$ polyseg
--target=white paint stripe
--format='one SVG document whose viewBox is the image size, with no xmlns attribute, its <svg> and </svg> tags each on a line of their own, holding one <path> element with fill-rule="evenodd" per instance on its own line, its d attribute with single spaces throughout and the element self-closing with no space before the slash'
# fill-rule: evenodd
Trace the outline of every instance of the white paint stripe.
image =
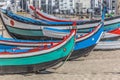
<svg viewBox="0 0 120 80">
<path fill-rule="evenodd" d="M 100 23 L 98 27 L 97 25 L 97 28 L 91 33 L 89 34 L 88 32 L 88 35 L 79 39 L 76 39 L 76 42 L 83 40 L 91 36 L 98 31 L 98 29 L 103 25 L 101 24 Z"/>
<path fill-rule="evenodd" d="M 48 43 L 41 43 L 37 42 L 35 43 L 25 42 L 27 43 L 19 42 L 15 42 L 9 41 L 11 42 L 7 41 L 1 41 L 0 39 L 0 44 L 4 45 L 8 45 L 21 46 L 43 46 L 48 45 L 48 46 L 52 44 Z"/>
</svg>

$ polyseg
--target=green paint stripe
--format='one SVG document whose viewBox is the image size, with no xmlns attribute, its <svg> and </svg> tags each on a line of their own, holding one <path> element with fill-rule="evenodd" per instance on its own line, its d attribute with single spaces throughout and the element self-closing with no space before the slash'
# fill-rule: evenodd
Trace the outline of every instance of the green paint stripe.
<svg viewBox="0 0 120 80">
<path fill-rule="evenodd" d="M 42 31 L 30 30 L 24 30 L 12 27 L 8 26 L 6 26 L 8 30 L 12 33 L 18 34 L 21 35 L 34 36 L 43 36 L 43 35 Z"/>
<path fill-rule="evenodd" d="M 107 30 L 112 30 L 120 27 L 120 23 L 114 23 L 116 24 L 112 24 L 104 27 L 105 32 Z"/>
</svg>

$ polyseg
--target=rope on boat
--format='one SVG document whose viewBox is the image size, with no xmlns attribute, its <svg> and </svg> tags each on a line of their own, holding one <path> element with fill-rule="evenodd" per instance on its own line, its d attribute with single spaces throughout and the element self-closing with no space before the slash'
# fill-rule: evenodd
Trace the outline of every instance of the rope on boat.
<svg viewBox="0 0 120 80">
<path fill-rule="evenodd" d="M 103 32 L 102 37 L 103 38 L 105 38 L 105 32 Z"/>
<path fill-rule="evenodd" d="M 52 68 L 52 69 L 56 70 L 64 65 L 69 59 L 72 53 L 72 51 L 61 64 L 56 67 Z"/>
<path fill-rule="evenodd" d="M 59 68 L 65 64 L 68 60 L 72 54 L 73 50 L 71 52 L 66 58 L 63 62 L 64 63 L 62 63 L 56 67 L 52 68 L 53 69 L 55 70 Z M 77 21 L 73 22 L 73 27 L 72 28 L 76 30 L 78 29 L 76 29 L 77 25 L 76 27 L 76 22 Z M 76 34 L 75 33 L 75 35 L 76 35 Z M 75 44 L 75 43 L 74 42 L 74 44 Z M 74 50 L 74 47 L 73 48 Z"/>
</svg>

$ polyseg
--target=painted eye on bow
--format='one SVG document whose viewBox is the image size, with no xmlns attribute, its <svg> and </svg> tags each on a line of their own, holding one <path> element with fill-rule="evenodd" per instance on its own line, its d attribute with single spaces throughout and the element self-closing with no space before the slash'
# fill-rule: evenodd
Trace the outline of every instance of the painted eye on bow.
<svg viewBox="0 0 120 80">
<path fill-rule="evenodd" d="M 12 20 L 10 20 L 10 23 L 13 27 L 15 24 L 16 23 Z"/>
<path fill-rule="evenodd" d="M 66 48 L 64 48 L 63 50 L 65 53 L 66 49 Z"/>
</svg>

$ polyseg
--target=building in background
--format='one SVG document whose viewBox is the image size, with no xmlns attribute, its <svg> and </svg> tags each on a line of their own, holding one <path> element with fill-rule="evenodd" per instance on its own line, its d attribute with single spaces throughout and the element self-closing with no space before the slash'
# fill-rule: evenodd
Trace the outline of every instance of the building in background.
<svg viewBox="0 0 120 80">
<path fill-rule="evenodd" d="M 68 14 L 83 14 L 88 12 L 91 8 L 91 0 L 29 0 L 32 1 L 32 4 L 37 7 L 36 4 L 41 4 L 39 6 L 44 12 L 52 14 L 53 13 Z M 93 1 L 96 1 L 97 3 L 98 0 L 97 1 L 95 0 Z M 96 10 L 98 9 L 96 8 L 95 8 Z M 38 1 L 40 2 L 37 2 Z"/>
<path fill-rule="evenodd" d="M 45 12 L 51 14 L 58 11 L 59 9 L 59 0 L 41 0 L 41 9 Z"/>
<path fill-rule="evenodd" d="M 88 10 L 89 9 L 91 8 L 91 0 L 41 0 L 41 8 L 44 12 L 49 13 L 54 13 L 69 14 L 75 14 L 86 13 Z"/>
<path fill-rule="evenodd" d="M 59 0 L 59 8 L 62 13 L 64 12 L 77 14 L 86 13 L 89 8 L 90 10 L 91 6 L 91 0 Z"/>
<path fill-rule="evenodd" d="M 91 0 L 91 6 L 92 14 L 95 16 L 100 15 L 101 11 L 100 4 L 99 5 L 99 0 Z"/>
<path fill-rule="evenodd" d="M 76 0 L 75 6 L 77 7 L 75 8 L 78 15 L 79 14 L 83 14 L 88 13 L 88 12 L 91 8 L 91 0 Z"/>
<path fill-rule="evenodd" d="M 82 15 L 80 14 L 84 14 L 88 13 L 86 14 L 92 13 L 92 15 L 100 15 L 101 12 L 99 2 L 97 2 L 101 0 L 28 0 L 30 3 L 31 4 L 37 8 L 40 9 L 45 12 L 51 14 L 57 13 L 64 14 L 77 14 Z M 119 6 L 120 4 L 120 0 L 106 0 L 108 8 L 108 13 L 111 13 L 112 12 L 116 14 L 120 14 L 120 10 Z"/>
<path fill-rule="evenodd" d="M 108 13 L 110 14 L 111 13 L 118 14 L 116 13 L 118 8 L 117 9 L 118 5 L 117 7 L 118 0 L 106 0 L 107 4 Z"/>
<path fill-rule="evenodd" d="M 75 0 L 59 0 L 59 7 L 60 13 L 68 14 L 72 14 L 75 13 Z"/>
</svg>

